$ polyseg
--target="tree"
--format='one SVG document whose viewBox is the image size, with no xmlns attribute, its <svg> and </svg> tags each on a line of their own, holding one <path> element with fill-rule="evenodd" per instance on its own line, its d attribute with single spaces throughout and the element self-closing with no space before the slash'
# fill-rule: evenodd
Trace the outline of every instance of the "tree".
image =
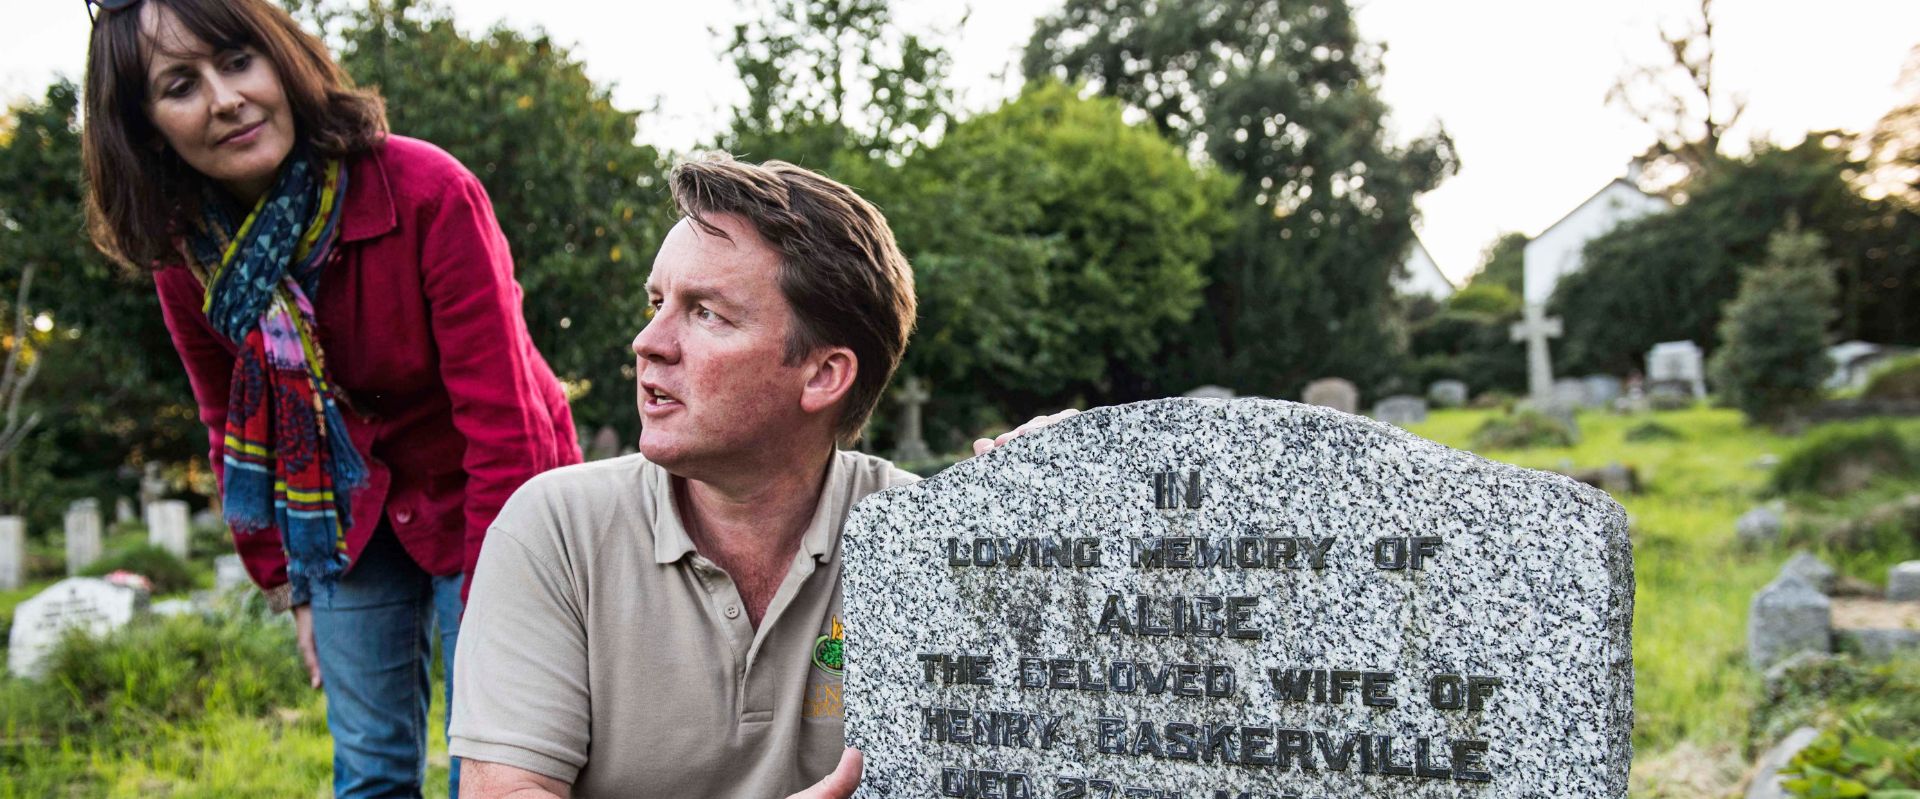
<svg viewBox="0 0 1920 799">
<path fill-rule="evenodd" d="M 899 179 L 878 194 L 914 267 L 921 301 L 920 328 L 903 367 L 935 385 L 935 418 L 976 425 L 987 407 L 1009 421 L 1075 401 L 1102 404 L 1162 395 L 1153 364 L 1163 340 L 1185 326 L 1201 303 L 1202 267 L 1231 220 L 1222 207 L 1232 193 L 1232 182 L 1211 168 L 1197 167 L 1149 126 L 1128 124 L 1118 101 L 1081 98 L 1067 85 L 1041 80 L 998 109 L 960 123 L 936 146 L 907 159 Z"/>
<path fill-rule="evenodd" d="M 377 86 L 387 101 L 392 130 L 438 144 L 465 163 L 485 185 L 511 249 L 525 294 L 525 315 L 534 340 L 567 387 L 581 430 L 610 424 L 631 441 L 638 433 L 629 342 L 641 326 L 647 261 L 669 224 L 662 157 L 650 147 L 635 144 L 638 114 L 614 108 L 608 88 L 594 84 L 578 61 L 542 33 L 524 34 L 498 27 L 475 39 L 461 34 L 446 11 L 400 2 L 374 4 L 344 16 L 342 63 L 361 85 Z"/>
<path fill-rule="evenodd" d="M 1826 352 L 1828 324 L 1832 321 L 1835 289 L 1832 274 L 1834 266 L 1824 254 L 1825 243 L 1817 233 L 1800 231 L 1790 226 L 1769 238 L 1767 260 L 1758 268 L 1747 271 L 1736 299 L 1728 306 L 1720 326 L 1722 345 L 1708 364 L 1722 398 L 1758 423 L 1778 423 L 1794 410 L 1818 400 L 1833 366 Z"/>
<path fill-rule="evenodd" d="M 1859 167 L 1846 156 L 1844 140 L 1814 134 L 1792 148 L 1760 147 L 1750 158 L 1727 161 L 1695 184 L 1689 201 L 1671 211 L 1629 222 L 1586 244 L 1582 269 L 1561 279 L 1549 307 L 1566 321 L 1555 364 L 1574 374 L 1596 372 L 1622 374 L 1641 368 L 1643 356 L 1655 342 L 1687 339 L 1713 350 L 1723 307 L 1737 294 L 1743 272 L 1766 258 L 1769 237 L 1791 220 L 1826 239 L 1840 285 L 1838 330 L 1842 336 L 1897 343 L 1920 334 L 1910 310 L 1920 298 L 1908 277 L 1917 269 L 1911 257 L 1900 260 L 1905 235 L 1892 224 L 1884 206 L 1858 196 L 1848 179 Z"/>
<path fill-rule="evenodd" d="M 5 316 L 17 324 L 23 312 L 34 321 L 31 329 L 8 339 L 8 358 L 37 368 L 37 378 L 17 409 L 24 417 L 40 416 L 39 428 L 16 450 L 1 491 L 16 512 L 24 511 L 36 527 L 54 526 L 67 500 L 128 490 L 130 479 L 118 475 L 122 466 L 146 461 L 179 462 L 205 454 L 205 432 L 195 414 L 185 376 L 165 330 L 150 278 L 118 269 L 92 247 L 85 231 L 77 88 L 63 80 L 49 87 L 42 100 L 11 109 L 10 135 L 0 142 L 0 296 L 14 299 Z"/>
<path fill-rule="evenodd" d="M 1391 279 L 1411 241 L 1415 199 L 1457 168 L 1449 138 L 1437 131 L 1398 148 L 1389 141 L 1383 122 L 1387 106 L 1378 98 L 1379 49 L 1361 41 L 1346 3 L 1335 0 L 1213 0 L 1178 4 L 1148 0 L 1068 0 L 1062 11 L 1039 22 L 1023 62 L 1029 78 L 1051 75 L 1086 84 L 1139 110 L 1163 132 L 1240 180 L 1233 210 L 1240 222 L 1208 263 L 1206 301 L 1194 324 L 1160 356 L 1171 368 L 1163 384 L 1222 383 L 1248 393 L 1293 397 L 1311 379 L 1336 374 L 1373 386 L 1390 378 L 1403 351 Z"/>
<path fill-rule="evenodd" d="M 893 21 L 889 0 L 761 0 L 756 18 L 735 27 L 726 51 L 748 92 L 747 104 L 735 110 L 733 121 L 716 146 L 755 161 L 778 159 L 838 175 L 852 168 L 866 172 L 870 162 L 894 163 L 937 138 L 948 120 L 950 96 L 944 82 L 951 62 L 945 50 L 921 34 L 904 31 Z"/>
<path fill-rule="evenodd" d="M 1524 360 L 1515 356 L 1515 348 L 1509 336 L 1510 326 L 1521 319 L 1522 303 L 1519 293 L 1494 280 L 1478 278 L 1450 296 L 1438 314 L 1413 324 L 1410 336 L 1410 352 L 1413 357 L 1413 373 L 1418 386 L 1444 379 L 1456 379 L 1467 383 L 1474 391 L 1492 390 L 1518 392 L 1525 389 L 1526 375 Z"/>
<path fill-rule="evenodd" d="M 1469 285 L 1490 285 L 1499 286 L 1517 296 L 1522 295 L 1524 288 L 1524 250 L 1530 240 L 1525 234 L 1510 232 L 1500 236 L 1483 251 L 1482 267 L 1469 279 Z"/>
<path fill-rule="evenodd" d="M 1881 118 L 1866 141 L 1868 147 L 1869 189 L 1877 195 L 1891 197 L 1907 212 L 1920 212 L 1920 45 L 1911 51 L 1898 85 L 1908 95 L 1908 99 Z"/>
<path fill-rule="evenodd" d="M 1636 67 L 1618 79 L 1607 95 L 1608 103 L 1621 105 L 1655 132 L 1656 140 L 1636 161 L 1652 170 L 1652 180 L 1662 188 L 1683 189 L 1688 182 L 1707 173 L 1721 157 L 1723 139 L 1745 110 L 1745 97 L 1729 93 L 1715 82 L 1714 22 L 1711 11 L 1712 0 L 1699 0 L 1699 19 L 1681 31 L 1660 30 L 1659 35 L 1669 60 L 1662 63 Z"/>
</svg>

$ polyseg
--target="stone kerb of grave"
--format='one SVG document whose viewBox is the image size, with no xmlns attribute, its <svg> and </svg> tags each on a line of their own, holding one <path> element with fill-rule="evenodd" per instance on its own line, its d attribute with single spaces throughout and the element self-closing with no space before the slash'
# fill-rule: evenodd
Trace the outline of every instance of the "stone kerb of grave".
<svg viewBox="0 0 1920 799">
<path fill-rule="evenodd" d="M 1632 559 L 1624 511 L 1603 493 L 1559 476 L 1494 463 L 1359 417 L 1278 401 L 1170 399 L 1088 411 L 910 486 L 878 493 L 855 508 L 844 535 L 846 739 L 867 754 L 861 796 L 1251 796 L 1529 799 L 1548 796 L 1626 797 L 1632 721 Z"/>
<path fill-rule="evenodd" d="M 103 635 L 125 625 L 146 608 L 147 598 L 144 592 L 92 577 L 71 577 L 56 583 L 16 607 L 9 637 L 8 667 L 13 676 L 40 677 L 43 659 L 69 630 L 80 629 L 91 635 Z"/>
</svg>

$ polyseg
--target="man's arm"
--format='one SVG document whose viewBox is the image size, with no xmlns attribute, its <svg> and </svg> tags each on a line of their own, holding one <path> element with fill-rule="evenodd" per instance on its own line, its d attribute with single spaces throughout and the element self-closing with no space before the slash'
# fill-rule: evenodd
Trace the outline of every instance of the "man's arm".
<svg viewBox="0 0 1920 799">
<path fill-rule="evenodd" d="M 461 763 L 461 799 L 567 799 L 572 786 L 557 779 L 512 766 L 496 763 L 463 759 Z"/>
</svg>

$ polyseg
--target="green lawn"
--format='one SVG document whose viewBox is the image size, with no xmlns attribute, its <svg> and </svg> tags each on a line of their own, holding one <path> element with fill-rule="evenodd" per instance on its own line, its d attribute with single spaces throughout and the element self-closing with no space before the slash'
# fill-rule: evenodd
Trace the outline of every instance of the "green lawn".
<svg viewBox="0 0 1920 799">
<path fill-rule="evenodd" d="M 1747 609 L 1753 593 L 1772 579 L 1790 550 L 1745 554 L 1734 543 L 1735 520 L 1757 503 L 1769 473 L 1760 460 L 1766 455 L 1785 456 L 1795 440 L 1745 425 L 1737 411 L 1700 408 L 1651 416 L 1682 435 L 1678 440 L 1627 442 L 1625 432 L 1648 418 L 1589 413 L 1579 416 L 1582 439 L 1575 447 L 1480 452 L 1485 457 L 1532 468 L 1598 467 L 1616 461 L 1637 468 L 1643 492 L 1618 498 L 1631 519 L 1637 581 L 1634 626 L 1636 750 L 1645 755 L 1682 743 L 1743 746 L 1759 679 L 1745 663 Z M 1438 411 L 1412 432 L 1463 450 L 1490 411 Z M 1828 559 L 1863 578 L 1883 579 L 1887 563 L 1917 556 L 1909 550 Z M 1920 423 L 1907 423 L 1908 433 L 1920 429 Z"/>
</svg>

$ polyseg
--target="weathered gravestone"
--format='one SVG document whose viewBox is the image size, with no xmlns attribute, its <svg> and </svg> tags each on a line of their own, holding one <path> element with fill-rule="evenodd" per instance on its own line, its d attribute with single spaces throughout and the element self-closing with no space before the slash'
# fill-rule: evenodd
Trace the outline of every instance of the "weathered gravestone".
<svg viewBox="0 0 1920 799">
<path fill-rule="evenodd" d="M 149 544 L 160 547 L 183 559 L 187 558 L 189 553 L 190 531 L 188 504 L 179 500 L 162 500 L 150 504 L 147 509 L 147 522 L 149 526 Z"/>
<path fill-rule="evenodd" d="M 1341 378 L 1325 378 L 1308 383 L 1303 392 L 1302 401 L 1306 404 L 1330 408 L 1346 413 L 1352 414 L 1357 412 L 1359 400 L 1358 390 L 1353 383 Z"/>
<path fill-rule="evenodd" d="M 1376 404 L 1373 416 L 1376 420 L 1400 426 L 1425 422 L 1428 414 L 1427 401 L 1423 398 L 1410 395 L 1396 395 L 1382 400 Z"/>
<path fill-rule="evenodd" d="M 1574 409 L 1583 409 L 1591 407 L 1595 404 L 1589 395 L 1586 381 L 1579 378 L 1562 378 L 1555 381 L 1552 388 L 1552 403 Z"/>
<path fill-rule="evenodd" d="M 1704 356 L 1699 346 L 1691 341 L 1674 341 L 1655 344 L 1646 355 L 1647 377 L 1650 393 L 1683 392 L 1698 400 L 1706 396 L 1704 377 Z"/>
<path fill-rule="evenodd" d="M 1595 374 L 1583 378 L 1586 396 L 1591 406 L 1598 407 L 1610 407 L 1620 398 L 1624 390 L 1622 380 L 1611 375 Z"/>
<path fill-rule="evenodd" d="M 16 591 L 24 584 L 26 571 L 25 519 L 18 516 L 0 516 L 0 591 Z"/>
<path fill-rule="evenodd" d="M 917 484 L 871 496 L 854 510 L 844 534 L 845 712 L 848 743 L 866 752 L 862 797 L 1396 797 L 1625 797 L 1631 752 L 1633 573 L 1625 512 L 1601 492 L 1559 476 L 1498 464 L 1417 438 L 1389 426 L 1316 407 L 1273 401 L 1171 399 L 1090 411 L 1023 437 Z"/>
<path fill-rule="evenodd" d="M 81 629 L 92 635 L 102 635 L 125 625 L 145 607 L 146 597 L 142 591 L 113 584 L 103 579 L 86 577 L 71 577 L 54 584 L 16 607 L 10 632 L 8 661 L 9 671 L 16 676 L 40 676 L 43 658 L 68 630 Z"/>
<path fill-rule="evenodd" d="M 102 523 L 97 501 L 92 499 L 80 499 L 70 504 L 64 516 L 65 552 L 68 575 L 76 575 L 102 556 Z"/>
<path fill-rule="evenodd" d="M 1234 389 L 1212 384 L 1198 386 L 1183 393 L 1182 397 L 1206 399 L 1232 399 L 1237 396 Z"/>
<path fill-rule="evenodd" d="M 1429 388 L 1427 396 L 1435 405 L 1445 408 L 1457 408 L 1465 405 L 1469 399 L 1469 391 L 1467 386 L 1464 382 L 1457 380 L 1442 380 L 1434 382 Z"/>
</svg>

